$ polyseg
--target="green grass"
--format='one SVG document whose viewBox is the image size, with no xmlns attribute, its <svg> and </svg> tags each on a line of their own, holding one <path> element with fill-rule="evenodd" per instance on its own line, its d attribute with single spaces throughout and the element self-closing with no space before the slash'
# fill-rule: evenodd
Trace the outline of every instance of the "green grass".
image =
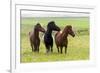
<svg viewBox="0 0 100 73">
<path fill-rule="evenodd" d="M 87 17 L 83 17 L 77 18 L 79 17 L 74 18 L 76 17 L 70 18 L 62 18 L 64 17 L 54 18 L 56 17 L 52 18 L 47 17 L 45 18 L 22 18 L 21 23 L 21 50 L 20 54 L 21 56 L 21 60 L 20 58 L 21 63 L 34 62 L 38 62 L 59 61 L 80 60 L 88 60 L 89 58 L 89 18 Z M 30 45 L 28 34 L 30 30 L 31 31 L 33 28 L 35 23 L 36 24 L 37 22 L 41 23 L 42 26 L 46 29 L 47 24 L 50 20 L 51 21 L 54 20 L 58 26 L 62 29 L 67 25 L 70 25 L 68 24 L 72 25 L 74 30 L 76 34 L 75 38 L 74 38 L 70 36 L 68 38 L 69 41 L 68 46 L 68 53 L 66 54 L 62 53 L 64 54 L 58 54 L 57 49 L 55 45 L 55 42 L 53 48 L 54 52 L 47 55 L 46 52 L 46 51 L 43 41 L 42 33 L 40 33 L 41 42 L 40 46 L 40 50 L 39 54 L 37 53 L 32 52 Z M 64 48 L 63 51 L 64 53 Z"/>
</svg>

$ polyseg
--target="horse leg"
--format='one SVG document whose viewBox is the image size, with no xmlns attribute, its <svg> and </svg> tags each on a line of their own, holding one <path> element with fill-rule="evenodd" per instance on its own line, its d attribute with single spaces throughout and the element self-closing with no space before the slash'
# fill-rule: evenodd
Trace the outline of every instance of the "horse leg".
<svg viewBox="0 0 100 73">
<path fill-rule="evenodd" d="M 35 45 L 35 51 L 39 53 L 39 46 L 37 45 Z"/>
<path fill-rule="evenodd" d="M 34 46 L 34 53 L 36 50 L 36 46 Z"/>
<path fill-rule="evenodd" d="M 37 46 L 37 51 L 39 54 L 39 51 L 40 41 Z"/>
<path fill-rule="evenodd" d="M 30 40 L 30 45 L 33 53 L 34 50 L 33 47 L 33 43 L 31 39 Z"/>
<path fill-rule="evenodd" d="M 31 44 L 32 52 L 34 51 L 32 42 Z"/>
<path fill-rule="evenodd" d="M 51 46 L 51 51 L 53 54 L 53 43 Z"/>
<path fill-rule="evenodd" d="M 59 47 L 57 45 L 58 52 L 59 54 Z"/>
<path fill-rule="evenodd" d="M 62 55 L 63 47 L 60 47 L 61 51 L 61 53 Z"/>
<path fill-rule="evenodd" d="M 38 51 L 37 50 L 37 46 L 38 45 L 34 44 L 34 52 Z"/>
<path fill-rule="evenodd" d="M 65 46 L 65 53 L 66 55 L 67 51 L 68 39 L 67 39 L 65 43 L 67 43 L 63 46 Z"/>
<path fill-rule="evenodd" d="M 37 52 L 39 53 L 39 45 L 37 48 Z"/>
<path fill-rule="evenodd" d="M 53 52 L 53 48 L 51 46 L 51 52 Z"/>
<path fill-rule="evenodd" d="M 65 46 L 65 55 L 67 52 L 67 46 Z"/>
<path fill-rule="evenodd" d="M 50 46 L 48 45 L 46 45 L 46 52 L 47 54 L 50 50 Z"/>
<path fill-rule="evenodd" d="M 51 54 L 53 51 L 53 40 L 51 40 L 50 46 Z"/>
</svg>

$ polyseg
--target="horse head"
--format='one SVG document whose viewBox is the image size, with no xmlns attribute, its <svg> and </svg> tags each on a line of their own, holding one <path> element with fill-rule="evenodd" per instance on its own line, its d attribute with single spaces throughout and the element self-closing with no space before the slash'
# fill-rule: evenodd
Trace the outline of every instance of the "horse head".
<svg viewBox="0 0 100 73">
<path fill-rule="evenodd" d="M 36 29 L 37 30 L 41 32 L 44 32 L 45 34 L 45 29 L 39 24 L 41 23 L 37 23 L 35 27 Z"/>
<path fill-rule="evenodd" d="M 74 37 L 75 37 L 75 34 L 73 30 L 71 25 L 67 25 L 65 28 L 67 33 Z"/>
<path fill-rule="evenodd" d="M 60 31 L 60 28 L 56 25 L 54 21 L 52 21 L 48 23 L 47 28 L 51 30 L 58 31 Z"/>
</svg>

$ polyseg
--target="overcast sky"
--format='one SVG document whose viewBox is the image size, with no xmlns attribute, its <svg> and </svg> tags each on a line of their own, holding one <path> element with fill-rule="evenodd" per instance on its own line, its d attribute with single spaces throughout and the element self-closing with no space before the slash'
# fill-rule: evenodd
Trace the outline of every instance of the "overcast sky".
<svg viewBox="0 0 100 73">
<path fill-rule="evenodd" d="M 89 15 L 90 14 L 80 13 L 75 13 L 61 12 L 51 12 L 37 11 L 21 11 L 21 17 L 88 17 Z"/>
</svg>

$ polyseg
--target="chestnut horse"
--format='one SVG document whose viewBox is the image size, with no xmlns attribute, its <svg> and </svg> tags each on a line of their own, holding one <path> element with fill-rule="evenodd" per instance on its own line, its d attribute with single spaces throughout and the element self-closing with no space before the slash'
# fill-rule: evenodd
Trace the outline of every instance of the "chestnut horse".
<svg viewBox="0 0 100 73">
<path fill-rule="evenodd" d="M 44 34 L 45 30 L 45 29 L 41 27 L 40 23 L 37 23 L 34 28 L 33 31 L 29 32 L 30 46 L 31 44 L 32 51 L 37 52 L 35 51 L 39 52 L 40 40 L 39 36 L 39 32 L 43 32 Z"/>
<path fill-rule="evenodd" d="M 55 40 L 56 46 L 58 50 L 58 54 L 59 52 L 59 47 L 61 51 L 61 55 L 63 51 L 63 47 L 65 47 L 65 55 L 67 51 L 68 39 L 67 40 L 68 34 L 69 34 L 74 37 L 75 35 L 72 29 L 72 26 L 71 25 L 67 25 L 64 29 L 63 31 L 57 32 L 55 36 Z"/>
<path fill-rule="evenodd" d="M 46 49 L 47 54 L 49 51 L 50 53 L 50 48 L 52 53 L 53 52 L 53 48 L 52 50 L 53 46 L 53 42 L 52 31 L 60 31 L 60 28 L 56 25 L 54 21 L 50 21 L 52 22 L 49 22 L 47 26 L 47 30 L 44 36 L 44 42 Z"/>
</svg>

